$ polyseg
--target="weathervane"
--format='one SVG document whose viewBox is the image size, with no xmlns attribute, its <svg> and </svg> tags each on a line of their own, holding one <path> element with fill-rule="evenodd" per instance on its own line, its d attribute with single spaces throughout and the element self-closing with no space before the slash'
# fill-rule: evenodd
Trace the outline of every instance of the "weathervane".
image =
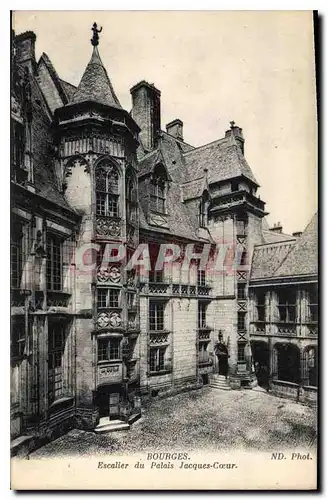
<svg viewBox="0 0 328 500">
<path fill-rule="evenodd" d="M 98 31 L 97 27 L 97 23 L 95 21 L 91 29 L 93 32 L 93 38 L 91 39 L 91 43 L 94 47 L 98 45 L 99 43 L 99 32 L 100 34 L 102 30 L 102 26 Z"/>
</svg>

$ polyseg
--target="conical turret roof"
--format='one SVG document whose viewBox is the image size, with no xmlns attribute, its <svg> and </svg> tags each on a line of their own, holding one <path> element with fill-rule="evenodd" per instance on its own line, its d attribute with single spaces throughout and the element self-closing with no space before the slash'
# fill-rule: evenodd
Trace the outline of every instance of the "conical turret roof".
<svg viewBox="0 0 328 500">
<path fill-rule="evenodd" d="M 73 96 L 70 104 L 74 104 L 89 101 L 95 102 L 120 109 L 123 109 L 117 97 L 100 57 L 97 46 L 95 46 L 90 60 L 81 79 L 80 83 Z"/>
</svg>

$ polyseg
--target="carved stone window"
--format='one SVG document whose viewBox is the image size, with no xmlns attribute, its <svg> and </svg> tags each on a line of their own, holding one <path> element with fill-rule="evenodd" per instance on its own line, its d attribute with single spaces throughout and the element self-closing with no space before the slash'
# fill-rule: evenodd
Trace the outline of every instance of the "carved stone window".
<svg viewBox="0 0 328 500">
<path fill-rule="evenodd" d="M 24 319 L 20 318 L 15 320 L 12 325 L 11 338 L 11 355 L 13 358 L 18 357 L 22 357 L 24 353 L 25 349 L 26 336 L 25 329 L 25 323 Z"/>
<path fill-rule="evenodd" d="M 150 209 L 158 213 L 165 214 L 166 212 L 166 201 L 167 181 L 167 177 L 165 169 L 159 164 L 155 169 L 149 186 L 150 196 Z"/>
<path fill-rule="evenodd" d="M 165 304 L 159 302 L 153 301 L 155 302 L 150 302 L 149 307 L 149 330 L 152 331 L 163 331 L 164 329 L 164 314 Z"/>
<path fill-rule="evenodd" d="M 266 314 L 265 297 L 266 295 L 264 291 L 258 291 L 256 295 L 257 301 L 256 307 L 257 309 L 257 319 L 258 321 L 262 321 L 264 322 L 266 318 Z"/>
<path fill-rule="evenodd" d="M 165 359 L 166 347 L 158 347 L 154 348 L 150 348 L 150 372 L 157 372 L 164 371 L 166 368 L 165 363 Z"/>
<path fill-rule="evenodd" d="M 199 302 L 198 305 L 198 328 L 205 328 L 206 326 L 206 319 L 207 303 L 203 302 Z"/>
<path fill-rule="evenodd" d="M 119 289 L 103 288 L 98 288 L 97 291 L 97 305 L 98 309 L 103 308 L 119 308 L 120 306 L 120 293 Z"/>
<path fill-rule="evenodd" d="M 112 217 L 119 217 L 119 173 L 116 167 L 107 161 L 98 165 L 96 169 L 96 214 L 98 215 Z"/>
<path fill-rule="evenodd" d="M 62 239 L 56 236 L 50 234 L 47 238 L 47 289 L 51 291 L 62 291 L 63 271 L 63 243 Z"/>
<path fill-rule="evenodd" d="M 48 340 L 48 393 L 49 403 L 50 403 L 62 397 L 64 392 L 64 372 L 63 361 L 66 338 L 65 325 L 57 322 L 49 325 Z"/>
<path fill-rule="evenodd" d="M 206 274 L 205 270 L 199 270 L 198 268 L 197 273 L 197 282 L 198 286 L 206 286 Z"/>
<path fill-rule="evenodd" d="M 98 339 L 98 362 L 100 361 L 117 360 L 121 359 L 120 339 L 115 338 L 107 339 Z"/>
<path fill-rule="evenodd" d="M 308 294 L 309 299 L 308 304 L 308 318 L 310 322 L 317 322 L 318 320 L 318 296 L 317 289 L 312 287 L 309 291 L 309 296 Z"/>
<path fill-rule="evenodd" d="M 279 319 L 280 322 L 290 322 L 294 323 L 296 320 L 296 290 L 293 288 L 288 288 L 284 289 L 280 289 L 278 293 L 279 303 L 278 301 Z"/>
</svg>

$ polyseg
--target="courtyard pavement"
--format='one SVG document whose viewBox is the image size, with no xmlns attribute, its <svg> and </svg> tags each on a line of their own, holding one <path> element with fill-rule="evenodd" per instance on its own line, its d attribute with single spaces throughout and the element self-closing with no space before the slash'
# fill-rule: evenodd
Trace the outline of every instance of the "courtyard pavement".
<svg viewBox="0 0 328 500">
<path fill-rule="evenodd" d="M 275 449 L 280 451 L 287 448 L 302 448 L 309 449 L 316 444 L 316 409 L 253 390 L 221 391 L 207 386 L 201 389 L 180 394 L 164 399 L 153 399 L 147 405 L 140 420 L 134 423 L 129 430 L 106 434 L 97 434 L 80 430 L 74 430 L 30 454 L 30 459 L 57 457 L 66 457 L 110 454 L 108 453 L 124 454 L 155 450 L 201 451 L 214 452 L 232 448 L 268 451 Z"/>
</svg>

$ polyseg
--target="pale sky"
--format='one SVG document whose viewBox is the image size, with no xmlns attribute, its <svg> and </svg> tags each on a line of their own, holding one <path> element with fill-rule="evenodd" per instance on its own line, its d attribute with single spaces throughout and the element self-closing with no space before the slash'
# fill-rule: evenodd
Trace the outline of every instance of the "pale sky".
<svg viewBox="0 0 328 500">
<path fill-rule="evenodd" d="M 100 38 L 99 52 L 122 106 L 129 111 L 131 107 L 130 88 L 143 78 L 161 90 L 162 128 L 175 117 L 184 121 L 184 140 L 196 147 L 222 137 L 232 119 L 243 128 L 245 140 L 245 155 L 261 188 L 258 192 L 267 205 L 269 225 L 281 221 L 284 232 L 303 230 L 317 208 L 317 135 L 312 12 L 300 11 L 194 11 L 125 11 L 15 11 L 12 25 L 17 34 L 30 29 L 37 35 L 36 48 L 37 59 L 43 51 L 48 55 L 61 78 L 77 85 L 91 56 L 91 26 L 95 20 L 103 29 Z"/>
</svg>

